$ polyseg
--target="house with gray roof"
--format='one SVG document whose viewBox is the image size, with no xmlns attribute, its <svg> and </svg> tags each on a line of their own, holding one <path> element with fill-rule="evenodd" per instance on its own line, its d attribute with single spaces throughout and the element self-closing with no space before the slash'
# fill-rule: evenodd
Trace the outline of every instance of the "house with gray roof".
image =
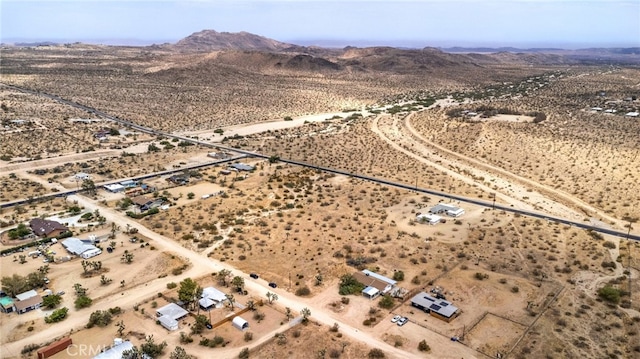
<svg viewBox="0 0 640 359">
<path fill-rule="evenodd" d="M 449 322 L 460 314 L 461 311 L 450 302 L 443 299 L 437 299 L 425 292 L 420 292 L 411 299 L 411 305 L 439 319 Z"/>
</svg>

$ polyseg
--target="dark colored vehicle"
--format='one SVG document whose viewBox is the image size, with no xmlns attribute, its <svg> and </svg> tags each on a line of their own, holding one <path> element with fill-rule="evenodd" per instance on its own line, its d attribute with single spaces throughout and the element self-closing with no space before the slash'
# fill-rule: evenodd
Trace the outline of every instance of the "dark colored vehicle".
<svg viewBox="0 0 640 359">
<path fill-rule="evenodd" d="M 258 279 L 259 277 L 256 273 L 252 273 L 251 272 L 250 277 L 254 279 Z"/>
<path fill-rule="evenodd" d="M 277 286 L 277 284 L 273 282 L 270 282 L 268 285 L 273 288 L 276 288 Z"/>
<path fill-rule="evenodd" d="M 212 329 L 213 328 L 211 324 L 210 323 L 206 323 L 206 328 L 208 329 Z"/>
</svg>

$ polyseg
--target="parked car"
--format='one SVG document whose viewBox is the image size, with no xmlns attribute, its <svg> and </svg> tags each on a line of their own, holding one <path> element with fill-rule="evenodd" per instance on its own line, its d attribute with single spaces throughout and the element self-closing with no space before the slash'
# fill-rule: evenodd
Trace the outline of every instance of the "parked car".
<svg viewBox="0 0 640 359">
<path fill-rule="evenodd" d="M 273 288 L 276 288 L 277 286 L 277 284 L 273 282 L 270 282 L 268 285 Z"/>
<path fill-rule="evenodd" d="M 258 274 L 254 273 L 252 273 L 251 272 L 250 277 L 254 279 L 258 279 L 259 278 Z"/>
<path fill-rule="evenodd" d="M 212 323 L 206 323 L 206 328 L 208 329 L 212 329 L 213 328 L 211 324 Z"/>
<path fill-rule="evenodd" d="M 408 318 L 407 317 L 403 317 L 401 318 L 397 321 L 397 325 L 399 326 L 402 326 L 408 322 Z"/>
<path fill-rule="evenodd" d="M 397 316 L 394 316 L 391 320 L 392 323 L 395 323 L 402 318 L 400 315 L 395 315 Z"/>
<path fill-rule="evenodd" d="M 56 293 L 58 296 L 61 296 L 65 294 L 65 292 L 64 291 L 60 291 Z"/>
</svg>

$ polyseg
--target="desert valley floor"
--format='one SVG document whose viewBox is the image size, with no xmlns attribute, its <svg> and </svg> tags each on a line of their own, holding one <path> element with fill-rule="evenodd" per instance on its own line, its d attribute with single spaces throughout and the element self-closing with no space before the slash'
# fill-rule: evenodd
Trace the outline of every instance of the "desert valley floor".
<svg viewBox="0 0 640 359">
<path fill-rule="evenodd" d="M 115 47 L 80 44 L 2 48 L 0 90 L 0 192 L 1 358 L 33 358 L 49 344 L 71 337 L 73 344 L 50 358 L 90 358 L 126 344 L 155 358 L 640 358 L 640 157 L 640 73 L 637 56 L 606 63 L 557 54 L 448 54 L 435 49 L 350 48 L 340 49 L 293 48 L 276 51 L 190 48 L 189 37 L 175 46 Z M 417 302 L 427 294 L 440 304 L 425 313 Z"/>
</svg>

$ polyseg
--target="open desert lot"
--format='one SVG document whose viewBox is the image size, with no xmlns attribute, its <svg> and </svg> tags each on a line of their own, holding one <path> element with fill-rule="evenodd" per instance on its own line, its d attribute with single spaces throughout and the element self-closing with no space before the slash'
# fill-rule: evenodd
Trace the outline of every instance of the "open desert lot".
<svg viewBox="0 0 640 359">
<path fill-rule="evenodd" d="M 2 279 L 1 358 L 36 358 L 38 348 L 69 335 L 76 346 L 93 352 L 62 351 L 51 358 L 91 358 L 121 338 L 157 358 L 617 358 L 639 358 L 640 350 L 640 210 L 640 107 L 640 73 L 634 55 L 613 63 L 555 54 L 506 52 L 454 54 L 435 49 L 355 48 L 331 49 L 296 47 L 278 51 L 231 49 L 205 51 L 166 44 L 139 48 L 80 44 L 5 47 L 1 56 L 0 105 L 0 275 Z M 422 291 L 447 302 L 428 313 L 418 306 Z M 31 289 L 45 298 L 23 314 L 17 312 Z M 176 310 L 158 317 L 156 310 L 168 304 Z M 447 307 L 456 309 L 449 318 L 438 312 Z"/>
</svg>

